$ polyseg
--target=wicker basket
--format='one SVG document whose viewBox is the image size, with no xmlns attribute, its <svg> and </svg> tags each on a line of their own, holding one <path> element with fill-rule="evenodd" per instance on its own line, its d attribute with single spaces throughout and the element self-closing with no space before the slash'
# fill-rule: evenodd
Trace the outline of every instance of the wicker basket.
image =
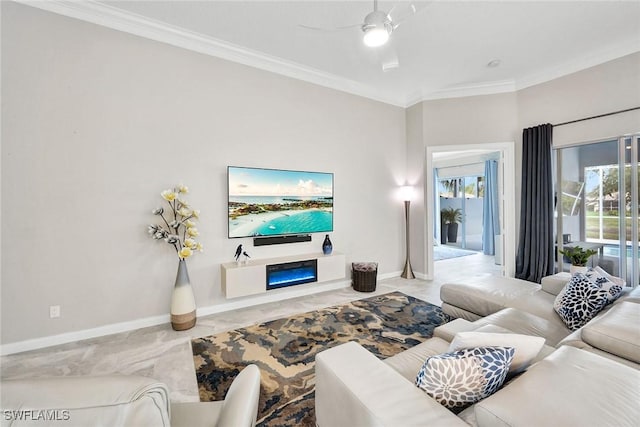
<svg viewBox="0 0 640 427">
<path fill-rule="evenodd" d="M 373 262 L 357 262 L 352 264 L 352 285 L 354 290 L 362 292 L 371 292 L 375 291 L 377 282 L 377 263 Z"/>
</svg>

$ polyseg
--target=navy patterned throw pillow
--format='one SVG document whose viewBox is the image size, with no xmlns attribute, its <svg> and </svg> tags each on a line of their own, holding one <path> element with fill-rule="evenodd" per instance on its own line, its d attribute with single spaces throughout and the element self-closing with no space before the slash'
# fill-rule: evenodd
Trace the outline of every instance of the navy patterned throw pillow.
<svg viewBox="0 0 640 427">
<path fill-rule="evenodd" d="M 554 302 L 554 309 L 569 329 L 576 330 L 580 328 L 590 321 L 598 312 L 608 304 L 609 300 L 608 298 L 609 292 L 590 280 L 585 274 L 577 273 L 572 276 L 570 281 L 563 290 L 559 293 Z"/>
<path fill-rule="evenodd" d="M 621 295 L 623 288 L 623 286 L 612 281 L 607 277 L 599 273 L 596 269 L 589 268 L 585 275 L 591 282 L 596 284 L 602 289 L 606 290 L 607 292 L 608 303 L 611 303 L 617 299 Z"/>
<path fill-rule="evenodd" d="M 515 353 L 514 347 L 480 347 L 478 348 L 471 348 L 429 357 L 425 361 L 416 378 L 416 385 L 423 390 L 431 397 L 450 410 L 457 412 L 474 403 L 489 396 L 498 390 L 504 382 Z"/>
</svg>

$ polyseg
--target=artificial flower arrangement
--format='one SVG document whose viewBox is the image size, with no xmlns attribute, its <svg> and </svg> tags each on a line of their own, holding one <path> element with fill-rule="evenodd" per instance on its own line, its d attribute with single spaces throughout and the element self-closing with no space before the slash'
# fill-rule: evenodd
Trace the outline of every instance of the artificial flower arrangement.
<svg viewBox="0 0 640 427">
<path fill-rule="evenodd" d="M 196 251 L 203 252 L 203 245 L 195 240 L 199 233 L 196 227 L 195 220 L 199 219 L 199 210 L 193 210 L 190 205 L 180 197 L 188 193 L 188 187 L 181 185 L 175 187 L 161 192 L 161 196 L 167 203 L 170 209 L 166 210 L 161 207 L 156 208 L 151 212 L 155 215 L 160 216 L 164 224 L 158 225 L 154 224 L 148 225 L 148 232 L 153 239 L 158 240 L 162 239 L 174 247 L 181 261 L 189 257 Z"/>
</svg>

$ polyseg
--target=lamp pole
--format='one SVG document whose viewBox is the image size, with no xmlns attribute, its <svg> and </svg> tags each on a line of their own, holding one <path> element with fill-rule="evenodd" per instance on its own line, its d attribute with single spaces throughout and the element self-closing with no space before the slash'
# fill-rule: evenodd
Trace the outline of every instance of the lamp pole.
<svg viewBox="0 0 640 427">
<path fill-rule="evenodd" d="M 406 252 L 406 256 L 405 265 L 401 277 L 407 279 L 414 279 L 415 277 L 414 273 L 413 273 L 410 261 L 410 217 L 409 213 L 410 209 L 410 200 L 404 200 L 405 216 L 405 227 L 406 235 L 405 233 Z"/>
</svg>

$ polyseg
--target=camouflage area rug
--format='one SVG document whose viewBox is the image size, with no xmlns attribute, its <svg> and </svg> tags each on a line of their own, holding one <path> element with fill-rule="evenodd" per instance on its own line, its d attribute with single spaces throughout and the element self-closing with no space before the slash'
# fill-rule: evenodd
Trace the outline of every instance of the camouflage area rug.
<svg viewBox="0 0 640 427">
<path fill-rule="evenodd" d="M 433 328 L 450 320 L 439 307 L 398 292 L 390 293 L 252 326 L 192 340 L 192 348 L 201 401 L 223 400 L 232 381 L 245 366 L 254 362 L 261 370 L 261 392 L 257 422 L 261 426 L 315 426 L 314 402 L 315 368 L 315 355 L 321 351 L 349 341 L 356 341 L 381 359 L 387 358 L 422 342 L 432 336 Z"/>
</svg>

